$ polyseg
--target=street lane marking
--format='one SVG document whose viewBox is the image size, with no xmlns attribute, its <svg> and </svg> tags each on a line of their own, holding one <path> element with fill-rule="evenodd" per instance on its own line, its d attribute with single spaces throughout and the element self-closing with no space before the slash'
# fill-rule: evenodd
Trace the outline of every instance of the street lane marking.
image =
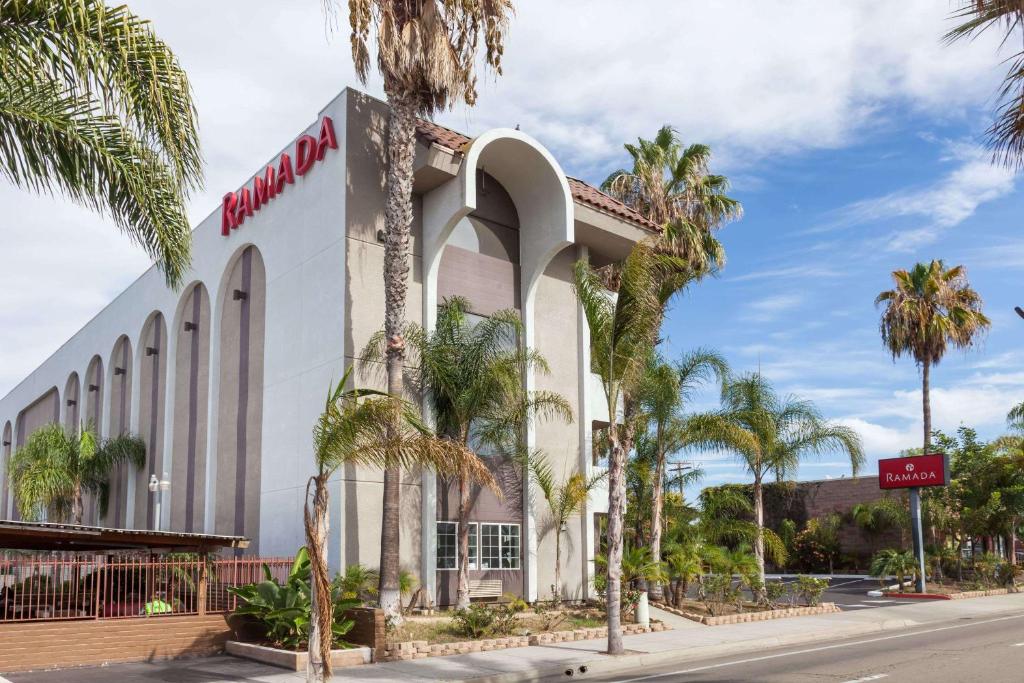
<svg viewBox="0 0 1024 683">
<path fill-rule="evenodd" d="M 843 683 L 865 683 L 869 681 L 873 681 L 878 680 L 884 678 L 888 676 L 887 674 L 876 674 L 856 679 L 852 679 Z"/>
<path fill-rule="evenodd" d="M 1024 646 L 1024 642 L 1020 642 L 1022 643 L 1017 643 L 1010 645 L 1013 647 L 1020 647 Z"/>
<path fill-rule="evenodd" d="M 962 629 L 984 624 L 1024 618 L 1024 613 L 980 621 L 975 621 L 931 629 L 845 643 L 823 646 L 744 659 L 658 674 L 654 674 L 621 680 L 617 683 L 632 683 L 668 677 L 673 677 L 715 669 L 787 657 L 886 641 L 896 639 L 905 638 L 950 630 Z"/>
<path fill-rule="evenodd" d="M 893 600 L 866 600 L 863 602 L 867 603 L 878 604 L 888 604 L 896 602 Z"/>
</svg>

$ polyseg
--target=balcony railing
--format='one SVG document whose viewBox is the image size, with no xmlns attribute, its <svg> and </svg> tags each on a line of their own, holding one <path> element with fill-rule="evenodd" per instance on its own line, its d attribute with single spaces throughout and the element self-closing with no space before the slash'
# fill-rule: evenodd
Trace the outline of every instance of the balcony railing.
<svg viewBox="0 0 1024 683">
<path fill-rule="evenodd" d="M 233 611 L 236 606 L 236 597 L 226 589 L 263 580 L 265 564 L 275 579 L 283 582 L 294 562 L 289 558 L 245 558 L 205 560 L 196 555 L 171 555 L 157 558 L 124 556 L 82 556 L 0 559 L 0 623 L 54 620 L 147 618 L 169 615 L 199 615 Z"/>
</svg>

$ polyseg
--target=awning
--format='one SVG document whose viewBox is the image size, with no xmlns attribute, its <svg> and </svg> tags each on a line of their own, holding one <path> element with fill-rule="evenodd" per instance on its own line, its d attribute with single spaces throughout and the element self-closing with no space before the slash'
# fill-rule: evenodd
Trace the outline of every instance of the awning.
<svg viewBox="0 0 1024 683">
<path fill-rule="evenodd" d="M 229 536 L 205 534 L 110 528 L 69 524 L 0 520 L 0 550 L 43 550 L 79 552 L 117 550 L 139 550 L 193 552 L 211 552 L 221 548 L 243 549 L 248 547 L 249 539 L 239 536 Z"/>
</svg>

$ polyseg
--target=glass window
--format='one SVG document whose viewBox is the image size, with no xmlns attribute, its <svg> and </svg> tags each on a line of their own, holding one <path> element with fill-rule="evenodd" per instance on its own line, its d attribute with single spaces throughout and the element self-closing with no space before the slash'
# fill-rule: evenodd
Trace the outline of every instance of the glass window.
<svg viewBox="0 0 1024 683">
<path fill-rule="evenodd" d="M 453 522 L 447 522 L 437 521 L 436 526 L 437 548 L 436 565 L 437 569 L 457 569 L 457 523 Z"/>
<path fill-rule="evenodd" d="M 516 524 L 480 524 L 480 560 L 482 569 L 520 569 L 520 526 Z"/>
<path fill-rule="evenodd" d="M 468 523 L 468 568 L 471 570 L 476 570 L 479 568 L 478 561 L 478 527 L 477 523 Z"/>
</svg>

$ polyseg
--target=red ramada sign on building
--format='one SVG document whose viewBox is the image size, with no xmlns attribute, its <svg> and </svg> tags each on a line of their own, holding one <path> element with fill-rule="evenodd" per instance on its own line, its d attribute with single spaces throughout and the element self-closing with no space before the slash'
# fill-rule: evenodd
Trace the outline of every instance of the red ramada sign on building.
<svg viewBox="0 0 1024 683">
<path fill-rule="evenodd" d="M 332 119 L 324 116 L 318 138 L 307 134 L 299 137 L 295 144 L 295 163 L 293 168 L 292 157 L 287 153 L 282 153 L 276 166 L 272 164 L 267 166 L 263 178 L 258 175 L 253 179 L 252 187 L 245 187 L 237 192 L 228 192 L 222 200 L 222 235 L 228 236 L 231 230 L 241 226 L 245 219 L 252 216 L 279 194 L 290 184 L 294 184 L 296 176 L 302 176 L 310 170 L 315 163 L 324 159 L 327 149 L 338 149 Z"/>
<path fill-rule="evenodd" d="M 928 454 L 920 456 L 893 458 L 879 460 L 879 484 L 881 489 L 893 489 L 919 487 L 940 486 L 948 484 L 949 469 L 947 456 L 943 454 Z"/>
</svg>

